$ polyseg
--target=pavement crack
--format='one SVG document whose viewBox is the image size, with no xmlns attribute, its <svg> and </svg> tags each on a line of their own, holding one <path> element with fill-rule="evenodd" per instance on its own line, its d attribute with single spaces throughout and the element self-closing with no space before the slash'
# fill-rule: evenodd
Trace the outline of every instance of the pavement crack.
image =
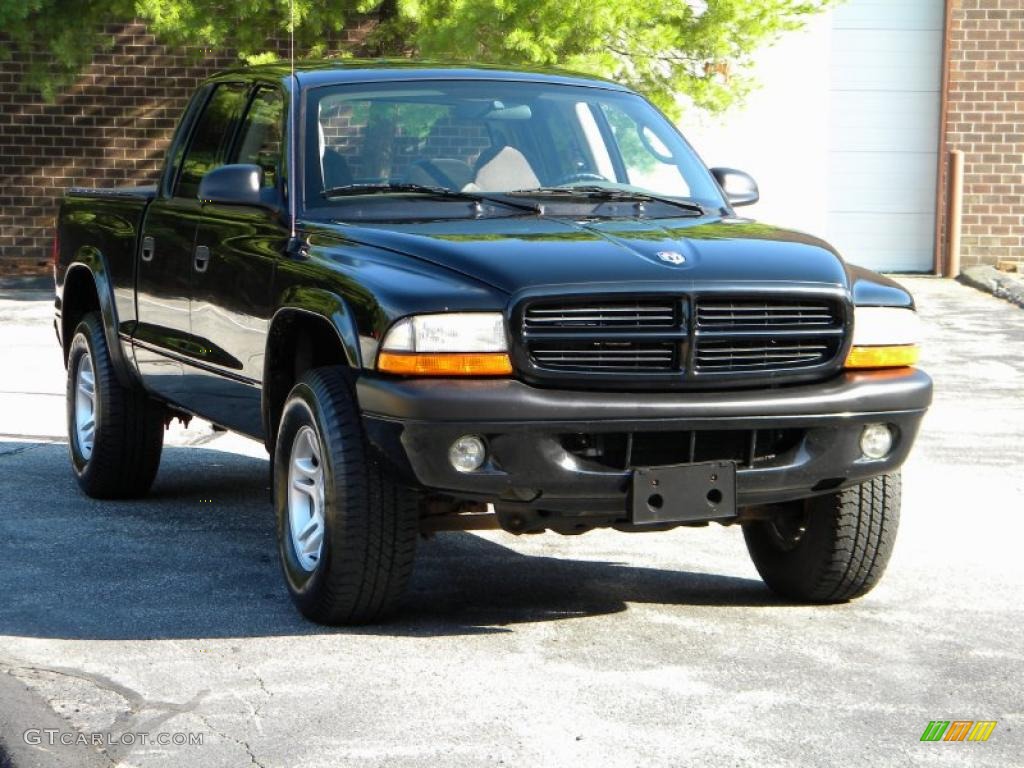
<svg viewBox="0 0 1024 768">
<path fill-rule="evenodd" d="M 191 699 L 183 704 L 146 698 L 138 692 L 98 673 L 88 673 L 82 670 L 58 667 L 46 667 L 30 665 L 0 665 L 10 674 L 22 673 L 29 677 L 52 675 L 83 681 L 99 689 L 115 694 L 125 702 L 127 709 L 116 714 L 109 728 L 99 732 L 111 737 L 106 741 L 127 733 L 152 732 L 167 721 L 180 714 L 192 714 L 197 716 L 196 709 L 208 693 L 208 689 L 201 690 Z M 133 750 L 134 744 L 124 745 L 117 741 L 114 747 L 103 750 L 106 756 L 116 763 Z M 48 700 L 51 709 L 53 702 Z"/>
<path fill-rule="evenodd" d="M 233 742 L 244 749 L 250 760 L 250 764 L 259 768 L 267 768 L 264 764 L 257 759 L 248 741 L 235 737 L 221 729 L 215 727 L 206 716 L 199 713 L 195 713 L 198 718 L 206 727 L 211 732 L 229 741 Z"/>
<path fill-rule="evenodd" d="M 272 697 L 273 699 L 273 694 L 267 687 L 264 680 L 262 678 L 258 673 L 254 672 L 254 676 L 259 686 L 260 690 L 264 693 L 265 697 L 263 701 L 254 711 L 254 717 L 258 718 L 263 709 L 269 702 Z"/>
<path fill-rule="evenodd" d="M 236 740 L 246 751 L 250 759 L 251 763 L 259 768 L 265 768 L 264 764 L 259 761 L 255 756 L 250 746 L 247 742 L 240 740 Z"/>
</svg>

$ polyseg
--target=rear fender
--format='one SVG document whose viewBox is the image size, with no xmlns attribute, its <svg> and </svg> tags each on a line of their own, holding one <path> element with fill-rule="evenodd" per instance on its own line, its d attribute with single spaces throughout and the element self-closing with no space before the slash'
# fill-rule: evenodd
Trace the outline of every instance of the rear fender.
<svg viewBox="0 0 1024 768">
<path fill-rule="evenodd" d="M 74 319 L 67 317 L 66 300 L 68 286 L 75 286 L 82 280 L 91 280 L 97 295 L 105 338 L 116 374 L 122 386 L 139 386 L 138 378 L 129 358 L 130 352 L 126 352 L 127 342 L 122 345 L 119 333 L 119 321 L 113 295 L 113 290 L 104 256 L 98 249 L 92 246 L 82 246 L 64 273 L 58 296 L 65 364 L 67 360 L 67 351 L 75 329 L 70 326 Z"/>
</svg>

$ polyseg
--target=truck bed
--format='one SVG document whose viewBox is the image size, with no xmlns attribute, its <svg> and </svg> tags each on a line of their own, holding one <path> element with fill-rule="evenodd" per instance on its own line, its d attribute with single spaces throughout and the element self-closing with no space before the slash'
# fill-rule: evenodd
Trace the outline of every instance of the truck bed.
<svg viewBox="0 0 1024 768">
<path fill-rule="evenodd" d="M 112 290 L 119 329 L 126 323 L 133 323 L 136 318 L 134 290 L 139 236 L 148 204 L 156 196 L 156 185 L 106 188 L 70 188 L 62 201 L 58 218 L 58 230 L 61 247 L 57 269 L 59 282 L 67 269 L 77 263 L 85 264 L 92 270 L 97 280 L 105 280 Z"/>
<path fill-rule="evenodd" d="M 68 189 L 66 196 L 97 198 L 95 197 L 125 197 L 151 199 L 156 195 L 156 184 L 151 185 L 121 186 L 105 188 L 99 187 L 72 187 Z"/>
</svg>

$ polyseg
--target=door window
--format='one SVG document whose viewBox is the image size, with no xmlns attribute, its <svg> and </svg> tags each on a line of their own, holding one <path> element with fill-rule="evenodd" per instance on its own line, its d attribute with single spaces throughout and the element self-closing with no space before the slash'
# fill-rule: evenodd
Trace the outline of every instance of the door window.
<svg viewBox="0 0 1024 768">
<path fill-rule="evenodd" d="M 602 104 L 602 110 L 609 124 L 628 177 L 625 181 L 631 185 L 677 196 L 690 196 L 691 192 L 679 160 L 673 154 L 655 128 L 665 131 L 667 124 L 658 125 L 640 120 L 615 104 Z"/>
<path fill-rule="evenodd" d="M 284 102 L 281 92 L 271 88 L 260 88 L 252 100 L 242 130 L 238 152 L 233 162 L 258 165 L 264 170 L 263 188 L 273 188 L 277 185 L 282 154 L 282 137 Z"/>
<path fill-rule="evenodd" d="M 196 198 L 200 182 L 205 174 L 224 164 L 227 151 L 243 106 L 246 93 L 244 83 L 224 83 L 216 86 L 196 124 L 190 144 L 182 164 L 182 169 L 175 192 L 176 197 Z"/>
</svg>

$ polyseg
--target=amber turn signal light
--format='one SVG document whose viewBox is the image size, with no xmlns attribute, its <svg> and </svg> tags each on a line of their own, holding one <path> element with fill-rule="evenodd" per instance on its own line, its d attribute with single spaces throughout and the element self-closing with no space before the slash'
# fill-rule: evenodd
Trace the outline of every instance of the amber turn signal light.
<svg viewBox="0 0 1024 768">
<path fill-rule="evenodd" d="M 844 364 L 847 369 L 867 369 L 905 367 L 916 365 L 919 358 L 919 350 L 917 345 L 901 345 L 897 346 L 856 346 L 852 348 Z"/>
<path fill-rule="evenodd" d="M 378 370 L 391 374 L 418 376 L 506 376 L 512 374 L 512 367 L 510 359 L 506 353 L 403 353 L 381 352 L 378 359 Z"/>
</svg>

